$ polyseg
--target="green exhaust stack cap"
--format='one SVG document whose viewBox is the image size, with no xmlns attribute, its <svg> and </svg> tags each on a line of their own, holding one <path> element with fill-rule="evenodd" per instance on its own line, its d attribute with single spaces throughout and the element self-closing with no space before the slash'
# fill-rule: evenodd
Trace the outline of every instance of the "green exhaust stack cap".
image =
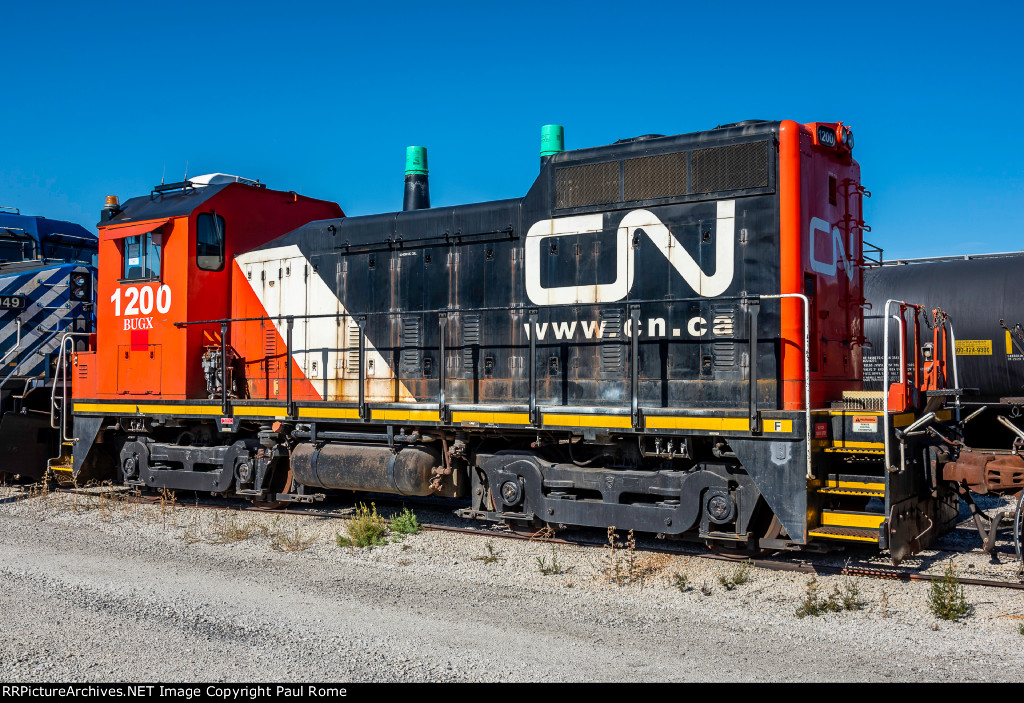
<svg viewBox="0 0 1024 703">
<path fill-rule="evenodd" d="M 541 135 L 541 148 L 540 153 L 541 157 L 548 156 L 564 151 L 564 129 L 562 125 L 543 125 Z"/>
<path fill-rule="evenodd" d="M 427 151 L 426 147 L 418 146 L 408 146 L 406 152 L 406 158 L 405 175 L 417 174 L 428 175 L 427 156 Z"/>
</svg>

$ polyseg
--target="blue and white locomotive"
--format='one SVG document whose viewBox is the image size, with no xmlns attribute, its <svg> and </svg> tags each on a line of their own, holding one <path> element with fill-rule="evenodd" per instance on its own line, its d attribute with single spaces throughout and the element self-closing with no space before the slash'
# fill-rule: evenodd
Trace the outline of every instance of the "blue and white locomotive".
<svg viewBox="0 0 1024 703">
<path fill-rule="evenodd" d="M 78 224 L 38 216 L 22 215 L 16 208 L 2 207 L 0 211 L 0 414 L 0 472 L 38 478 L 49 463 L 54 469 L 60 467 L 61 443 L 59 424 L 62 394 L 54 385 L 63 385 L 62 346 L 68 351 L 95 329 L 94 290 L 98 236 Z"/>
</svg>

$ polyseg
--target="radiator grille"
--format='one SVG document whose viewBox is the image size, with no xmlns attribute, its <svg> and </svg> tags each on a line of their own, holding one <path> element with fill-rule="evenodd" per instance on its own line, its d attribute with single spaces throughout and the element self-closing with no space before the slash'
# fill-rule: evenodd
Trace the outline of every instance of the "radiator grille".
<svg viewBox="0 0 1024 703">
<path fill-rule="evenodd" d="M 358 324 L 350 319 L 347 324 L 346 337 L 345 368 L 348 375 L 358 376 L 359 372 L 359 352 L 360 332 Z"/>
<path fill-rule="evenodd" d="M 687 194 L 686 152 L 668 154 L 630 159 L 624 162 L 624 192 L 626 201 L 660 198 Z"/>
<path fill-rule="evenodd" d="M 600 314 L 600 323 L 604 328 L 604 333 L 600 347 L 600 372 L 605 373 L 625 373 L 625 345 L 618 337 L 623 324 L 624 313 L 622 309 L 612 309 L 601 309 Z M 610 337 L 612 341 L 606 341 Z"/>
<path fill-rule="evenodd" d="M 733 342 L 720 342 L 713 342 L 712 348 L 712 352 L 715 368 L 731 368 L 735 366 L 736 357 L 735 350 L 735 346 Z"/>
<path fill-rule="evenodd" d="M 277 354 L 276 329 L 271 323 L 264 328 L 264 351 L 266 360 L 267 376 L 271 377 L 277 373 L 277 363 L 276 356 Z"/>
<path fill-rule="evenodd" d="M 421 320 L 417 317 L 403 317 L 401 321 L 401 337 L 402 347 L 400 356 L 402 371 L 406 375 L 419 373 L 421 365 Z"/>
<path fill-rule="evenodd" d="M 619 201 L 619 161 L 602 163 L 556 169 L 556 208 L 567 208 L 615 202 Z"/>
<path fill-rule="evenodd" d="M 695 150 L 692 157 L 693 183 L 693 192 L 701 193 L 763 187 L 768 185 L 768 143 L 763 141 L 736 145 Z"/>
<path fill-rule="evenodd" d="M 474 353 L 481 343 L 481 322 L 479 314 L 463 314 L 462 335 L 462 356 L 463 368 L 467 373 L 472 371 L 474 363 Z"/>
<path fill-rule="evenodd" d="M 735 311 L 732 306 L 714 305 L 712 309 L 712 333 L 714 338 L 731 337 L 735 334 Z M 736 365 L 737 353 L 735 341 L 718 339 L 711 345 L 715 368 L 731 368 Z"/>
</svg>

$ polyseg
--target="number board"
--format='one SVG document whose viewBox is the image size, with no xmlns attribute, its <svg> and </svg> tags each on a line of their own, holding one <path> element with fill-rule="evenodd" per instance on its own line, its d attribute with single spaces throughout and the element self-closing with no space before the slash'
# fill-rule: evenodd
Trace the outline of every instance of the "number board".
<svg viewBox="0 0 1024 703">
<path fill-rule="evenodd" d="M 26 308 L 28 304 L 28 300 L 27 296 L 21 295 L 0 295 L 0 309 L 5 309 L 20 310 Z"/>
</svg>

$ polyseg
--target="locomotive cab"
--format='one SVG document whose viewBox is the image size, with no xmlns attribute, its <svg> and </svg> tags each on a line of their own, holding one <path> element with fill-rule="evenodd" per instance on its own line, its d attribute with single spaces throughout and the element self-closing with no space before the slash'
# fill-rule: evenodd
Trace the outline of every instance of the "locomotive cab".
<svg viewBox="0 0 1024 703">
<path fill-rule="evenodd" d="M 236 253 L 258 245 L 311 219 L 344 215 L 336 204 L 269 189 L 256 181 L 215 173 L 179 183 L 156 186 L 148 196 L 133 198 L 121 205 L 109 198 L 100 223 L 97 323 L 93 351 L 78 352 L 74 357 L 73 396 L 93 401 L 81 407 L 98 407 L 104 401 L 160 401 L 159 410 L 170 414 L 187 413 L 189 400 L 206 399 L 223 390 L 226 375 L 229 393 L 233 393 L 231 371 L 205 369 L 200 362 L 205 349 L 221 346 L 220 325 L 188 326 L 179 323 L 227 317 L 231 294 L 230 261 Z M 79 428 L 90 424 L 86 420 L 78 420 Z"/>
<path fill-rule="evenodd" d="M 96 358 L 94 352 L 80 355 L 75 391 L 77 397 L 104 398 L 160 398 L 178 401 L 208 397 L 210 390 L 202 367 L 195 363 L 205 346 L 219 344 L 219 327 L 183 327 L 175 323 L 227 317 L 231 292 L 230 261 L 235 253 L 258 245 L 314 216 L 342 214 L 336 205 L 268 189 L 253 181 L 217 174 L 155 188 L 149 197 L 133 198 L 100 225 L 97 341 L 106 349 L 118 352 Z"/>
</svg>

